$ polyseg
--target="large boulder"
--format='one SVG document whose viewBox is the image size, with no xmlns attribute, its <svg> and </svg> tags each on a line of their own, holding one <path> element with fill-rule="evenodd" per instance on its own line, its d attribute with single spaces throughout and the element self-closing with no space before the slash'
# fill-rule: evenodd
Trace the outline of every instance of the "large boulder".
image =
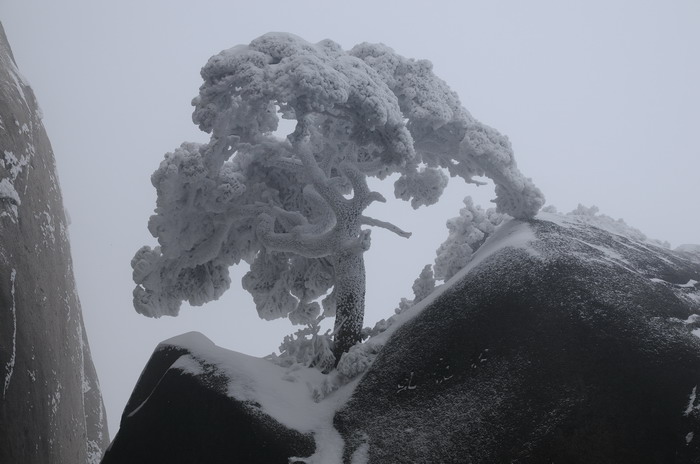
<svg viewBox="0 0 700 464">
<path fill-rule="evenodd" d="M 659 246 L 559 217 L 543 215 L 543 220 L 508 224 L 486 245 L 507 244 L 494 253 L 483 249 L 448 289 L 409 320 L 396 329 L 334 422 L 345 441 L 345 462 L 360 454 L 370 463 L 551 463 L 700 463 L 700 347 L 700 315 L 700 264 Z"/>
<path fill-rule="evenodd" d="M 119 430 L 103 459 L 102 464 L 150 463 L 177 464 L 203 463 L 212 464 L 288 464 L 290 457 L 312 455 L 315 449 L 313 435 L 292 428 L 303 418 L 291 417 L 285 412 L 279 417 L 274 417 L 276 402 L 281 402 L 283 411 L 294 411 L 294 405 L 288 394 L 295 387 L 301 387 L 301 396 L 297 405 L 311 403 L 304 385 L 286 385 L 284 369 L 263 360 L 219 348 L 201 334 L 193 332 L 161 343 L 156 349 L 144 369 L 124 410 Z M 313 414 L 300 408 L 301 414 Z"/>
<path fill-rule="evenodd" d="M 700 262 L 690 246 L 674 252 L 635 236 L 591 225 L 587 220 L 544 214 L 534 220 L 505 222 L 477 251 L 466 268 L 424 300 L 395 317 L 393 325 L 342 360 L 339 366 L 362 367 L 379 351 L 366 373 L 334 391 L 342 374 L 313 379 L 309 369 L 285 370 L 266 361 L 217 348 L 200 335 L 189 334 L 162 344 L 147 365 L 124 412 L 120 430 L 103 464 L 142 462 L 157 463 L 199 462 L 270 463 L 302 462 L 311 464 L 472 463 L 700 463 Z"/>
<path fill-rule="evenodd" d="M 90 354 L 74 280 L 67 231 L 67 224 L 57 178 L 54 157 L 33 92 L 18 71 L 4 31 L 0 26 L 0 464 L 97 463 L 109 440 L 104 410 L 97 378 Z"/>
</svg>

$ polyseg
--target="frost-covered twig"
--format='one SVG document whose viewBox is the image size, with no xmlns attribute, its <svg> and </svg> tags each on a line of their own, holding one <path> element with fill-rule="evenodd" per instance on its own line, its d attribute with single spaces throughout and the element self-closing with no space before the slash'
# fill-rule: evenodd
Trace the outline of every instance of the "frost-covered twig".
<svg viewBox="0 0 700 464">
<path fill-rule="evenodd" d="M 402 237 L 408 238 L 413 234 L 403 230 L 397 226 L 391 223 L 366 216 L 362 215 L 361 220 L 362 224 L 372 226 L 383 228 L 392 232 Z"/>
</svg>

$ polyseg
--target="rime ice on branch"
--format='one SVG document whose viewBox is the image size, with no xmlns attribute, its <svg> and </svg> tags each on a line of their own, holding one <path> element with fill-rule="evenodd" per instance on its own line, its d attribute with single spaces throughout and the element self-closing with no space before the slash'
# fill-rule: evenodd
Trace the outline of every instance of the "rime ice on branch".
<svg viewBox="0 0 700 464">
<path fill-rule="evenodd" d="M 495 230 L 498 225 L 503 221 L 503 215 L 498 213 L 493 209 L 484 210 L 473 202 L 472 198 L 468 196 L 463 200 L 465 207 L 460 210 L 460 216 L 447 220 L 448 236 L 436 251 L 435 268 L 435 277 L 446 282 L 466 266 L 471 259 L 473 254 Z"/>
<path fill-rule="evenodd" d="M 157 207 L 148 227 L 161 246 L 140 249 L 132 261 L 135 282 L 134 303 L 138 312 L 149 316 L 176 315 L 183 300 L 197 306 L 219 297 L 230 286 L 229 267 L 243 260 L 251 265 L 242 285 L 252 294 L 260 317 L 270 319 L 287 316 L 296 324 L 312 323 L 319 315 L 336 316 L 334 353 L 337 358 L 359 340 L 364 310 L 365 278 L 363 254 L 369 247 L 370 230 L 362 226 L 381 227 L 405 237 L 410 235 L 392 224 L 362 215 L 369 203 L 386 200 L 367 186 L 368 175 L 382 179 L 396 173 L 395 195 L 415 207 L 436 203 L 448 181 L 445 171 L 470 183 L 475 176 L 489 176 L 495 183 L 497 209 L 518 218 L 532 217 L 544 202 L 541 192 L 518 171 L 508 139 L 472 118 L 446 84 L 433 74 L 429 61 L 406 59 L 384 45 L 362 44 L 347 52 L 329 39 L 313 45 L 291 34 L 269 33 L 244 46 L 238 46 L 213 56 L 201 71 L 204 82 L 194 102 L 193 121 L 212 138 L 205 144 L 186 143 L 167 156 L 151 179 L 158 192 Z M 295 131 L 282 140 L 275 136 L 279 116 L 296 122 Z"/>
</svg>

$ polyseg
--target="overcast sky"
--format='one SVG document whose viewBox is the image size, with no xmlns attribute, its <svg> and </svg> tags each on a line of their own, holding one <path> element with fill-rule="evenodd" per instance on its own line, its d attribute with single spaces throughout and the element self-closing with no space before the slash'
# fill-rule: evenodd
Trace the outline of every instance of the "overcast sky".
<svg viewBox="0 0 700 464">
<path fill-rule="evenodd" d="M 190 1 L 2 0 L 1 17 L 19 67 L 36 92 L 57 160 L 64 201 L 72 222 L 70 230 L 76 277 L 91 346 L 105 401 L 112 435 L 117 432 L 119 416 L 145 362 L 159 341 L 189 330 L 199 330 L 221 346 L 257 356 L 275 351 L 284 334 L 294 331 L 287 321 L 259 322 L 250 297 L 238 285 L 245 268 L 234 272 L 232 288 L 222 300 L 196 309 L 184 308 L 179 318 L 147 319 L 133 311 L 130 259 L 140 246 L 154 243 L 145 226 L 156 202 L 149 177 L 165 154 L 183 142 L 208 140 L 191 122 L 191 102 L 200 84 L 199 70 L 211 55 L 271 31 L 289 31 L 313 42 L 329 38 L 347 48 L 364 41 L 385 43 L 406 57 L 431 59 L 435 72 L 457 91 L 472 116 L 510 136 L 520 169 L 540 187 L 550 203 L 567 212 L 582 203 L 635 226 L 651 237 L 669 241 L 674 247 L 683 243 L 700 243 L 700 3 L 696 1 L 462 1 L 424 2 L 406 1 Z M 456 215 L 466 194 L 485 206 L 494 195 L 491 186 L 477 188 L 453 179 L 442 203 L 416 212 L 398 199 L 372 209 L 371 216 L 390 220 L 415 234 L 409 241 L 376 229 L 368 254 L 367 325 L 391 315 L 401 296 L 411 297 L 411 284 L 424 265 L 433 262 L 435 249 L 446 238 L 445 220 Z"/>
</svg>

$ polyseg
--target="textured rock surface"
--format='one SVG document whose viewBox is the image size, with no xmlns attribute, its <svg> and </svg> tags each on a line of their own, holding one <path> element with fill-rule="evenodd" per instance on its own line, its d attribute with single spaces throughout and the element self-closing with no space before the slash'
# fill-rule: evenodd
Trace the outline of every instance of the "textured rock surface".
<svg viewBox="0 0 700 464">
<path fill-rule="evenodd" d="M 97 463 L 109 439 L 100 391 L 85 334 L 80 305 L 75 289 L 65 216 L 51 147 L 43 126 L 39 109 L 32 90 L 19 74 L 4 31 L 0 25 L 0 463 Z"/>
<path fill-rule="evenodd" d="M 507 223 L 479 251 L 472 262 L 439 294 L 400 315 L 396 325 L 377 338 L 388 337 L 384 347 L 332 422 L 342 437 L 333 446 L 343 447 L 344 464 L 373 463 L 700 463 L 700 263 L 692 254 L 676 252 L 566 218 L 543 214 L 537 221 Z M 259 405 L 231 400 L 225 393 L 233 378 L 206 367 L 208 354 L 198 359 L 194 375 L 183 361 L 191 353 L 177 344 L 163 344 L 156 351 L 140 378 L 122 419 L 122 427 L 105 458 L 104 464 L 135 462 L 286 462 L 288 456 L 310 456 L 314 449 L 313 437 L 282 427 L 261 411 Z M 315 435 L 317 450 L 326 449 L 328 436 Z M 308 463 L 339 464 L 339 460 L 319 459 L 316 453 Z M 279 403 L 291 411 L 291 402 L 280 396 Z"/>
<path fill-rule="evenodd" d="M 700 264 L 669 251 L 590 227 L 564 227 L 548 221 L 534 221 L 528 225 L 537 238 L 528 249 L 506 248 L 483 261 L 428 307 L 395 332 L 356 389 L 350 402 L 336 415 L 334 423 L 346 441 L 345 462 L 358 450 L 368 455 L 370 463 L 493 463 L 498 462 L 541 463 L 699 463 L 700 453 L 700 338 L 693 335 L 700 323 Z"/>
<path fill-rule="evenodd" d="M 257 403 L 238 400 L 229 395 L 229 383 L 232 379 L 199 355 L 180 345 L 164 342 L 158 346 L 143 371 L 128 402 L 121 420 L 120 429 L 104 457 L 102 464 L 151 463 L 175 464 L 179 463 L 274 464 L 287 464 L 291 456 L 310 456 L 315 448 L 313 437 L 288 428 L 267 415 Z M 212 343 L 200 336 L 207 343 Z"/>
</svg>

